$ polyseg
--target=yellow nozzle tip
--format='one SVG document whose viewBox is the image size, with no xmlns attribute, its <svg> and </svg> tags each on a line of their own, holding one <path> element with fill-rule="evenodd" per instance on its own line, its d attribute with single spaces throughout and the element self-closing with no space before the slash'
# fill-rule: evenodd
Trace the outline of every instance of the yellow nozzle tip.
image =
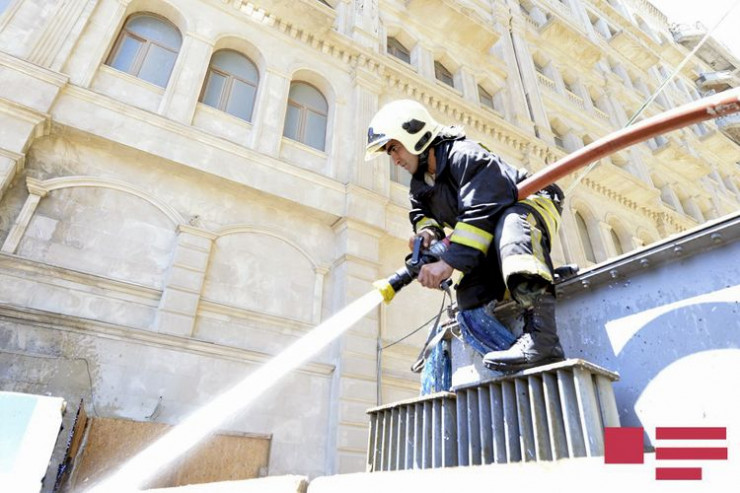
<svg viewBox="0 0 740 493">
<path fill-rule="evenodd" d="M 373 285 L 381 294 L 385 303 L 388 304 L 392 300 L 396 293 L 388 281 L 384 279 L 381 279 L 374 282 Z"/>
</svg>

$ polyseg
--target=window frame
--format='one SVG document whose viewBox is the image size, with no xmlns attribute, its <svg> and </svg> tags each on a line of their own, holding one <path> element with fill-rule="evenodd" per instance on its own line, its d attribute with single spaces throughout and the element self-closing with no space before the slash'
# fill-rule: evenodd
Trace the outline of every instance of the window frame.
<svg viewBox="0 0 740 493">
<path fill-rule="evenodd" d="M 497 111 L 495 105 L 494 95 L 490 93 L 481 85 L 477 83 L 478 95 L 478 101 L 481 106 L 488 109 L 493 111 Z M 484 98 L 482 93 L 484 93 L 488 100 L 490 100 L 490 105 L 484 103 L 483 100 Z"/>
<path fill-rule="evenodd" d="M 386 36 L 386 53 L 395 58 L 407 64 L 411 65 L 411 50 L 409 49 L 397 38 L 393 36 Z M 400 51 L 404 56 L 402 57 L 397 55 L 396 51 Z M 393 43 L 390 43 L 392 39 Z"/>
<path fill-rule="evenodd" d="M 454 75 L 440 60 L 434 60 L 434 69 L 435 79 L 440 82 L 451 88 L 455 89 L 454 80 Z M 440 78 L 440 72 L 444 71 L 441 76 L 449 79 L 449 83 L 447 80 Z"/>
<path fill-rule="evenodd" d="M 201 103 L 247 122 L 251 123 L 257 100 L 257 92 L 259 88 L 259 71 L 256 64 L 250 59 L 239 51 L 228 49 L 222 49 L 213 53 L 207 70 L 205 82 L 203 85 L 198 101 Z M 223 51 L 230 51 L 235 53 L 242 57 L 254 66 L 257 76 L 257 80 L 256 84 L 243 78 L 227 72 L 216 67 L 212 64 L 214 56 Z M 252 102 L 252 110 L 248 119 L 246 119 L 228 112 L 226 108 L 230 99 L 234 80 L 244 83 L 254 88 L 255 96 Z M 211 80 L 211 73 L 213 72 L 226 78 L 226 80 L 219 96 L 218 105 L 214 106 L 204 102 L 204 98 Z"/>
<path fill-rule="evenodd" d="M 105 62 L 105 65 L 121 72 L 132 76 L 145 82 L 164 88 L 168 85 L 182 46 L 182 34 L 177 26 L 168 19 L 159 15 L 148 12 L 142 12 L 130 15 L 125 21 L 118 34 L 116 41 Z M 134 33 L 127 28 L 131 21 L 139 17 L 149 17 L 169 25 L 175 29 L 180 37 L 180 44 L 175 51 L 168 46 L 156 41 L 144 38 Z M 173 69 L 168 73 L 167 81 L 163 87 L 158 84 L 147 80 L 140 77 L 139 73 L 146 59 L 152 45 L 156 46 L 174 55 Z M 127 36 L 142 43 L 132 60 L 131 64 L 128 70 L 124 70 L 114 67 L 113 63 L 115 62 Z"/>
<path fill-rule="evenodd" d="M 308 112 L 303 110 L 304 108 L 308 109 L 310 107 L 301 104 L 288 96 L 286 103 L 286 118 L 289 106 L 291 106 L 298 109 L 298 126 L 296 130 L 296 138 L 285 135 L 285 122 L 283 126 L 283 137 L 284 137 L 322 152 L 326 152 L 326 142 L 328 134 L 329 112 L 329 104 L 328 100 L 322 91 L 314 85 L 307 82 L 298 80 L 300 81 L 292 81 L 289 88 L 289 93 L 294 84 L 303 84 L 312 88 L 318 92 L 327 104 L 327 109 L 325 114 L 315 111 L 312 113 L 325 117 L 326 121 L 326 125 L 324 131 L 324 140 L 321 148 L 317 148 L 311 145 L 306 142 L 306 136 L 305 132 Z"/>
</svg>

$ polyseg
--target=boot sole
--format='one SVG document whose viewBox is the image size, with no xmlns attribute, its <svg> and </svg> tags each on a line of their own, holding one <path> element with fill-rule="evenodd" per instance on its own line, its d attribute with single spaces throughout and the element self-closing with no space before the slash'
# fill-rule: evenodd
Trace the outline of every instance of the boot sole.
<svg viewBox="0 0 740 493">
<path fill-rule="evenodd" d="M 564 361 L 565 357 L 548 357 L 550 358 L 545 358 L 536 362 L 527 363 L 511 364 L 491 362 L 484 362 L 484 366 L 490 370 L 506 373 L 515 373 L 524 370 L 529 369 L 548 364 Z"/>
</svg>

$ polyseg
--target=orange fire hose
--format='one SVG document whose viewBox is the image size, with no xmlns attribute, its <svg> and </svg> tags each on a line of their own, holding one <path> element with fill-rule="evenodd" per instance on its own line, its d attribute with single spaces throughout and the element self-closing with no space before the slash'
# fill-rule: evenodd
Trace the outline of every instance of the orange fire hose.
<svg viewBox="0 0 740 493">
<path fill-rule="evenodd" d="M 706 120 L 721 117 L 740 111 L 740 88 L 735 88 L 684 105 L 652 117 L 610 134 L 568 155 L 518 184 L 519 200 L 523 199 L 563 177 L 584 166 L 620 150 L 658 135 Z"/>
</svg>

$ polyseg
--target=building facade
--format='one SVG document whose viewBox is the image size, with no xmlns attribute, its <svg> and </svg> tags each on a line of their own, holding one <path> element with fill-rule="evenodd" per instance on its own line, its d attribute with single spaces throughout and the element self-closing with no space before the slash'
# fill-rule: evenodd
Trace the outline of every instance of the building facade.
<svg viewBox="0 0 740 493">
<path fill-rule="evenodd" d="M 459 126 L 511 163 L 535 171 L 627 124 L 667 78 L 666 86 L 641 114 L 645 118 L 736 83 L 724 77 L 725 86 L 707 83 L 720 71 L 705 55 L 685 61 L 690 42 L 674 40 L 669 20 L 646 1 L 636 0 L 343 0 L 276 2 L 265 0 L 0 0 L 0 389 L 57 395 L 99 417 L 174 424 L 353 300 L 372 289 L 371 282 L 397 270 L 408 251 L 407 179 L 384 158 L 363 162 L 366 125 L 380 106 L 399 97 L 421 100 L 439 121 Z M 417 394 L 417 377 L 408 370 L 425 336 L 421 333 L 380 351 L 437 313 L 441 295 L 412 286 L 381 307 L 220 431 L 270 436 L 269 474 L 299 473 L 311 476 L 363 470 L 366 441 L 366 408 Z M 605 158 L 568 194 L 554 261 L 589 267 L 737 210 L 740 203 L 740 119 L 731 117 L 674 131 Z M 574 183 L 573 175 L 559 183 L 566 190 Z"/>
</svg>

